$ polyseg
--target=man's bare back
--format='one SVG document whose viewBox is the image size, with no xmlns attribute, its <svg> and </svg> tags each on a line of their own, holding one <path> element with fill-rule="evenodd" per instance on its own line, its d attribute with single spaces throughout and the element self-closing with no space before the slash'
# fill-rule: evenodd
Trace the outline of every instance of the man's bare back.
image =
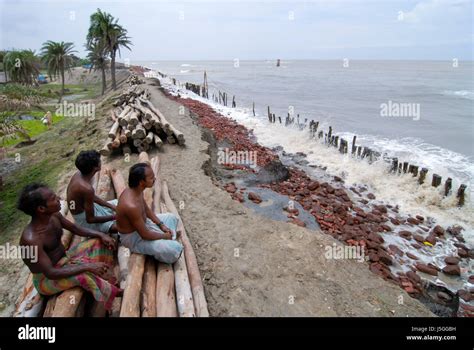
<svg viewBox="0 0 474 350">
<path fill-rule="evenodd" d="M 81 214 L 84 210 L 84 199 L 87 197 L 94 196 L 95 192 L 93 187 L 91 183 L 87 181 L 82 177 L 80 172 L 76 172 L 71 179 L 67 188 L 67 202 L 70 210 L 73 215 Z"/>
</svg>

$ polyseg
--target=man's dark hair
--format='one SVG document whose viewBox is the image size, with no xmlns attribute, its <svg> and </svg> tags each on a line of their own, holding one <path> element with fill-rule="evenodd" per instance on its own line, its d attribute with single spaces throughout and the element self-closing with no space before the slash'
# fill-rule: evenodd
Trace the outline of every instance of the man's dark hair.
<svg viewBox="0 0 474 350">
<path fill-rule="evenodd" d="M 83 175 L 89 175 L 92 171 L 94 167 L 98 167 L 100 163 L 100 153 L 94 150 L 91 150 L 87 151 L 81 151 L 77 157 L 75 161 L 75 165 L 80 171 Z"/>
<path fill-rule="evenodd" d="M 17 209 L 23 211 L 24 213 L 33 217 L 36 215 L 36 211 L 39 206 L 46 206 L 46 201 L 43 196 L 40 190 L 49 188 L 45 185 L 36 183 L 33 183 L 25 186 L 20 193 L 17 205 Z"/>
<path fill-rule="evenodd" d="M 141 180 L 145 180 L 146 176 L 145 175 L 145 171 L 146 167 L 150 167 L 148 163 L 137 163 L 130 168 L 129 173 L 128 183 L 130 188 L 134 188 L 138 186 Z"/>
</svg>

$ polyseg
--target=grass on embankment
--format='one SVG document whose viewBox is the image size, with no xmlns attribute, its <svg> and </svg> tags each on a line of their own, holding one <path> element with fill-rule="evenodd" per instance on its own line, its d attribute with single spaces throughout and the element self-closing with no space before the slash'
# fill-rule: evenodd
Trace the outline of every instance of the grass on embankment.
<svg viewBox="0 0 474 350">
<path fill-rule="evenodd" d="M 0 193 L 0 225 L 1 229 L 0 244 L 17 241 L 22 229 L 29 222 L 29 217 L 16 209 L 16 204 L 19 192 L 27 184 L 34 182 L 45 183 L 57 192 L 59 179 L 66 173 L 74 169 L 74 159 L 81 150 L 92 149 L 98 149 L 102 146 L 105 139 L 104 135 L 107 131 L 104 127 L 108 109 L 112 107 L 110 99 L 101 106 L 96 108 L 96 115 L 94 120 L 82 117 L 63 117 L 54 124 L 51 130 L 43 132 L 34 137 L 38 140 L 34 144 L 19 148 L 7 147 L 7 157 L 15 168 L 3 178 L 3 189 Z M 14 159 L 21 160 L 16 163 Z M 43 114 L 45 112 L 37 112 Z"/>
</svg>

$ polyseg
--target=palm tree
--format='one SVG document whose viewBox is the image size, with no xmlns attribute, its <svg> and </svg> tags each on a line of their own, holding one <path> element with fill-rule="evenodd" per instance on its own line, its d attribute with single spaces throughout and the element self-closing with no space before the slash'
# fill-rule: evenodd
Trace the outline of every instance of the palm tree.
<svg viewBox="0 0 474 350">
<path fill-rule="evenodd" d="M 62 85 L 60 100 L 64 94 L 64 89 L 65 81 L 64 76 L 65 70 L 70 71 L 73 64 L 73 60 L 72 53 L 75 52 L 73 43 L 69 42 L 58 42 L 48 41 L 43 44 L 42 51 L 42 56 L 43 60 L 47 66 L 48 71 L 48 75 L 52 76 L 56 76 L 61 75 Z"/>
<path fill-rule="evenodd" d="M 39 73 L 39 61 L 34 51 L 30 50 L 12 50 L 4 54 L 3 61 L 4 70 L 6 75 L 11 81 L 21 83 L 27 85 L 31 85 L 36 82 L 36 78 Z"/>
<path fill-rule="evenodd" d="M 91 69 L 97 70 L 101 70 L 102 74 L 102 95 L 104 95 L 106 88 L 106 76 L 105 72 L 107 68 L 108 52 L 105 43 L 102 41 L 94 41 L 89 45 L 85 45 L 88 51 L 87 58 L 91 63 Z"/>
<path fill-rule="evenodd" d="M 112 80 L 112 86 L 115 91 L 116 87 L 115 64 L 117 50 L 120 57 L 120 48 L 123 47 L 128 48 L 126 49 L 131 50 L 130 45 L 133 45 L 130 39 L 127 35 L 127 30 L 118 24 L 115 29 L 111 32 L 110 43 L 111 64 Z"/>
<path fill-rule="evenodd" d="M 89 47 L 91 43 L 97 41 L 102 41 L 105 43 L 107 50 L 111 57 L 111 65 L 112 87 L 115 91 L 116 87 L 115 64 L 117 50 L 120 55 L 120 47 L 125 47 L 130 50 L 130 45 L 132 45 L 130 39 L 127 35 L 127 30 L 117 23 L 119 21 L 108 13 L 97 9 L 97 11 L 91 15 L 90 19 L 91 21 L 87 37 L 87 44 Z"/>
</svg>

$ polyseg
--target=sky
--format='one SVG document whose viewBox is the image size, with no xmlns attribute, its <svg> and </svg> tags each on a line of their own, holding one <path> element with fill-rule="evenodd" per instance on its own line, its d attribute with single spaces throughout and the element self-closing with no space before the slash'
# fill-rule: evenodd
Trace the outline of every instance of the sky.
<svg viewBox="0 0 474 350">
<path fill-rule="evenodd" d="M 43 42 L 48 40 L 73 42 L 80 57 L 86 56 L 84 45 L 91 14 L 98 8 L 111 13 L 128 31 L 133 43 L 132 52 L 125 49 L 121 53 L 121 59 L 130 62 L 148 60 L 219 60 L 236 59 L 243 60 L 276 59 L 364 59 L 473 60 L 474 35 L 473 0 L 314 0 L 310 1 L 246 0 L 130 1 L 0 0 L 0 49 L 27 48 L 39 51 Z"/>
</svg>

